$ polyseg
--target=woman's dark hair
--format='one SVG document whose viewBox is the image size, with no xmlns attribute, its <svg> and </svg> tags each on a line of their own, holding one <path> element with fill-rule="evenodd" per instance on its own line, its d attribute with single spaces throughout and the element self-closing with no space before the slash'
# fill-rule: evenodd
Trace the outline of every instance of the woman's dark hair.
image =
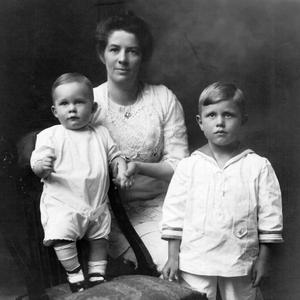
<svg viewBox="0 0 300 300">
<path fill-rule="evenodd" d="M 142 55 L 142 60 L 145 61 L 149 60 L 152 54 L 153 50 L 153 38 L 148 26 L 146 22 L 142 19 L 138 17 L 132 12 L 128 12 L 120 14 L 111 16 L 103 21 L 99 22 L 96 29 L 96 41 L 97 53 L 102 56 L 107 45 L 108 39 L 111 33 L 118 30 L 122 30 L 134 34 L 138 40 Z"/>
</svg>

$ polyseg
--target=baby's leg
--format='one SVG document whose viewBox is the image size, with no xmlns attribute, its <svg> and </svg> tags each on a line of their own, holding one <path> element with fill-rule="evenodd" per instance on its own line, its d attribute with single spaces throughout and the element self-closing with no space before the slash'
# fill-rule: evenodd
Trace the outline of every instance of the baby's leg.
<svg viewBox="0 0 300 300">
<path fill-rule="evenodd" d="M 77 250 L 75 242 L 67 241 L 63 241 L 54 241 L 54 249 L 59 260 L 63 266 L 67 273 L 67 276 L 71 291 L 76 292 L 81 291 L 85 289 L 84 277 L 78 258 Z"/>
<path fill-rule="evenodd" d="M 219 277 L 218 279 L 218 283 L 221 296 L 223 300 L 241 300 L 239 299 L 248 300 L 258 300 L 258 299 L 262 300 L 262 298 L 257 297 L 258 293 L 258 289 L 253 287 L 252 285 L 251 278 L 250 276 L 243 276 L 239 277 Z"/>
<path fill-rule="evenodd" d="M 90 245 L 90 253 L 89 257 L 88 266 L 89 282 L 91 286 L 98 284 L 99 284 L 105 281 L 105 276 L 107 263 L 108 241 L 108 240 L 104 238 L 99 238 L 101 239 L 91 240 L 89 241 Z"/>
<path fill-rule="evenodd" d="M 107 263 L 108 243 L 108 235 L 110 231 L 111 223 L 111 218 L 110 213 L 107 206 L 101 214 L 95 221 L 90 222 L 89 227 L 86 233 L 86 237 L 89 241 L 90 245 L 90 252 L 88 264 L 88 274 L 89 282 L 91 286 L 101 283 L 105 281 L 105 276 Z"/>
</svg>

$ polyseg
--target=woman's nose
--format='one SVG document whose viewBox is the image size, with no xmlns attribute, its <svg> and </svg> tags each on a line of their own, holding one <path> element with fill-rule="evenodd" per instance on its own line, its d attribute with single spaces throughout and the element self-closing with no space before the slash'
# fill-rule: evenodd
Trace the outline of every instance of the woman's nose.
<svg viewBox="0 0 300 300">
<path fill-rule="evenodd" d="M 121 64 L 127 63 L 127 55 L 125 51 L 120 51 L 119 54 L 119 58 L 118 56 L 119 63 L 123 63 Z"/>
</svg>

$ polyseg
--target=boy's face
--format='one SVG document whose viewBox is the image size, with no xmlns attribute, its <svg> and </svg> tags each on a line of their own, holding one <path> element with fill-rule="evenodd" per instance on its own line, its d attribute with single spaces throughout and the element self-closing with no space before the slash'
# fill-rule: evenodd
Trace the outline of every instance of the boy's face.
<svg viewBox="0 0 300 300">
<path fill-rule="evenodd" d="M 240 109 L 236 103 L 231 100 L 227 100 L 205 106 L 202 106 L 201 115 L 197 115 L 197 121 L 200 127 L 207 139 L 209 143 L 218 146 L 231 146 L 235 144 L 238 140 L 242 125 L 242 117 Z"/>
<path fill-rule="evenodd" d="M 55 117 L 59 119 L 60 123 L 67 129 L 76 130 L 82 128 L 88 124 L 90 120 L 92 114 L 97 108 L 97 104 L 92 101 L 88 87 L 84 84 L 76 82 L 71 82 L 60 85 L 56 87 L 53 93 L 53 102 L 52 111 Z"/>
</svg>

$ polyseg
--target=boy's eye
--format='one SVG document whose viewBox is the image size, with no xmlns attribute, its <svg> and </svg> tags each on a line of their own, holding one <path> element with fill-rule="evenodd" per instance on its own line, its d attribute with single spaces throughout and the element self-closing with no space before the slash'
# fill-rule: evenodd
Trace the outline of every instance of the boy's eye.
<svg viewBox="0 0 300 300">
<path fill-rule="evenodd" d="M 215 117 L 215 113 L 210 113 L 207 115 L 210 119 L 211 118 Z"/>
<path fill-rule="evenodd" d="M 225 118 L 229 118 L 233 117 L 233 114 L 229 113 L 225 113 L 225 116 L 224 114 Z"/>
</svg>

